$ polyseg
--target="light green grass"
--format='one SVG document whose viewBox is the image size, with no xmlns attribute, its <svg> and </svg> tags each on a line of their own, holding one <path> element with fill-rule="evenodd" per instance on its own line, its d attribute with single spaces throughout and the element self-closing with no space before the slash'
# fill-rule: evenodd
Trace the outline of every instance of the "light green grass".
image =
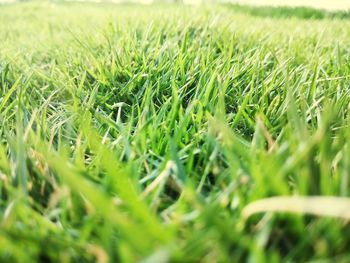
<svg viewBox="0 0 350 263">
<path fill-rule="evenodd" d="M 11 262 L 279 262 L 315 260 L 346 262 L 350 260 L 350 224 L 343 218 L 286 213 L 264 213 L 244 219 L 242 211 L 251 202 L 273 196 L 349 196 L 350 152 L 349 106 L 350 56 L 350 20 L 315 20 L 258 18 L 221 6 L 186 7 L 182 6 L 129 6 L 40 3 L 22 3 L 0 7 L 0 262 Z"/>
</svg>

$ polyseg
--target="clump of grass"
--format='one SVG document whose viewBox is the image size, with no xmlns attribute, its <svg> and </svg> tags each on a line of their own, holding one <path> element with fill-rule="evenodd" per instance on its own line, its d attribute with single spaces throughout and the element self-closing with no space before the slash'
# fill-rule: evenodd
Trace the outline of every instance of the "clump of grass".
<svg viewBox="0 0 350 263">
<path fill-rule="evenodd" d="M 183 6 L 151 6 L 147 7 L 66 3 L 21 3 L 0 9 L 0 235 L 0 259 L 5 262 L 160 262 L 301 261 L 335 259 L 346 262 L 349 257 L 350 228 L 348 221 L 332 210 L 310 216 L 307 207 L 297 211 L 295 207 L 317 196 L 322 200 L 332 200 L 335 208 L 347 203 L 349 195 L 350 141 L 348 108 L 350 104 L 349 87 L 350 67 L 348 21 L 329 20 L 278 20 L 258 18 L 247 14 L 236 14 L 222 6 L 187 7 Z M 278 202 L 263 208 L 268 197 L 275 197 Z M 284 197 L 290 207 L 282 209 L 279 195 Z M 254 213 L 271 211 L 302 212 L 297 213 Z"/>
</svg>

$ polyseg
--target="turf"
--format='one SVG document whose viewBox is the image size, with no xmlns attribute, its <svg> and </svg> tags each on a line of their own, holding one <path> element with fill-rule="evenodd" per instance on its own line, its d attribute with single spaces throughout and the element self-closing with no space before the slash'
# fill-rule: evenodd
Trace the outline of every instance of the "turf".
<svg viewBox="0 0 350 263">
<path fill-rule="evenodd" d="M 349 194 L 350 174 L 349 83 L 350 77 L 349 20 L 332 17 L 305 20 L 298 17 L 259 17 L 225 6 L 202 6 L 160 5 L 152 6 L 33 2 L 0 6 L 0 262 L 276 262 L 331 261 L 346 262 L 350 260 L 350 231 L 349 218 L 328 212 L 339 205 L 335 198 L 330 205 L 319 203 L 322 212 L 310 214 L 306 205 L 301 213 L 274 212 L 270 206 L 265 207 L 268 212 L 244 216 L 246 205 L 268 197 L 285 196 L 331 196 L 347 198 Z M 296 209 L 288 198 L 288 208 L 279 203 L 279 210 Z"/>
<path fill-rule="evenodd" d="M 348 20 L 350 17 L 350 11 L 348 10 L 329 11 L 320 9 L 316 9 L 309 7 L 303 7 L 295 6 L 297 7 L 279 6 L 274 7 L 272 6 L 257 6 L 245 5 L 231 4 L 227 4 L 227 8 L 233 9 L 236 12 L 241 12 L 245 14 L 248 14 L 252 16 L 262 17 L 279 18 L 288 18 L 311 19 L 315 20 L 328 19 L 344 19 Z"/>
</svg>

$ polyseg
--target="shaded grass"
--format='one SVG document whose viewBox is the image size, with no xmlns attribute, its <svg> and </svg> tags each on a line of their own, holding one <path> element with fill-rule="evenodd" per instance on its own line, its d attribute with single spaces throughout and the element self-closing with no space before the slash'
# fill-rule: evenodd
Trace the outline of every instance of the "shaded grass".
<svg viewBox="0 0 350 263">
<path fill-rule="evenodd" d="M 6 7 L 0 11 L 0 189 L 1 201 L 0 256 L 2 261 L 19 262 L 136 262 L 186 262 L 275 261 L 338 260 L 346 262 L 349 257 L 349 223 L 343 219 L 289 214 L 258 214 L 247 220 L 242 215 L 243 209 L 251 202 L 271 196 L 349 196 L 350 151 L 349 146 L 349 47 L 348 20 L 275 20 L 234 13 L 223 6 L 186 7 L 182 6 L 129 6 L 32 3 L 25 3 Z"/>
</svg>

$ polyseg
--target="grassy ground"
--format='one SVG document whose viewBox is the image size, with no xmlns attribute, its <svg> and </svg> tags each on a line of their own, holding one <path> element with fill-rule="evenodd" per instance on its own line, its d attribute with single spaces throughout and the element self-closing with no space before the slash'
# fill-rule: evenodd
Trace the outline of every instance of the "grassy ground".
<svg viewBox="0 0 350 263">
<path fill-rule="evenodd" d="M 227 4 L 227 8 L 231 8 L 236 12 L 241 12 L 244 14 L 248 14 L 252 16 L 262 17 L 279 18 L 288 18 L 311 19 L 315 20 L 320 19 L 350 19 L 350 10 L 338 11 L 330 11 L 319 9 L 314 9 L 314 8 L 298 6 L 294 7 L 282 6 L 278 7 L 266 6 L 256 6 L 242 5 L 234 4 L 236 5 Z"/>
<path fill-rule="evenodd" d="M 348 205 L 350 178 L 349 82 L 350 78 L 350 21 L 325 18 L 320 20 L 313 19 L 256 17 L 224 6 L 191 7 L 177 6 L 128 6 L 67 4 L 24 3 L 0 6 L 0 262 L 174 262 L 266 262 L 319 260 L 345 262 L 350 260 L 350 231 Z M 345 198 L 317 200 L 294 198 L 290 196 L 335 196 Z M 273 199 L 272 203 L 249 203 L 272 196 L 286 196 L 290 199 Z M 270 212 L 277 210 L 293 213 Z"/>
</svg>

